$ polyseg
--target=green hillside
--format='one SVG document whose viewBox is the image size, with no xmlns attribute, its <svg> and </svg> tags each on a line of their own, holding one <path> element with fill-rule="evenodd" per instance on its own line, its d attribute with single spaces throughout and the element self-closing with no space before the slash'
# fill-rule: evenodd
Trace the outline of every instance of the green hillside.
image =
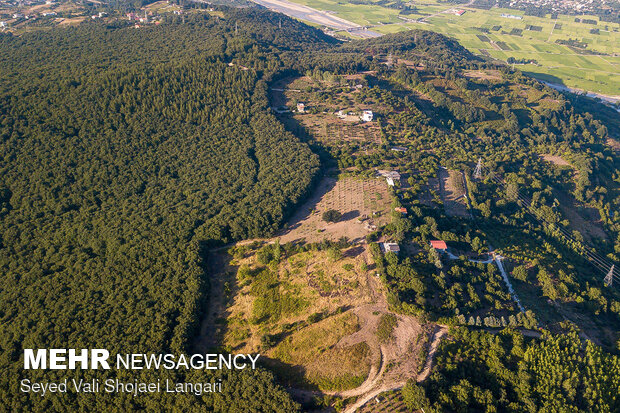
<svg viewBox="0 0 620 413">
<path fill-rule="evenodd" d="M 126 22 L 93 22 L 18 36 L 0 34 L 0 411 L 297 411 L 303 408 L 339 408 L 357 401 L 356 396 L 312 394 L 302 407 L 298 389 L 354 389 L 374 370 L 416 376 L 418 371 L 375 368 L 381 359 L 364 340 L 339 348 L 340 339 L 361 329 L 363 320 L 351 309 L 381 299 L 381 311 L 366 308 L 368 318 L 384 318 L 383 333 L 370 338 L 389 346 L 400 316 L 421 338 L 408 360 L 426 360 L 432 330 L 447 331 L 428 381 L 411 392 L 443 409 L 459 411 L 545 409 L 574 403 L 579 409 L 616 411 L 620 343 L 620 296 L 616 286 L 605 286 L 603 272 L 620 257 L 619 170 L 620 121 L 615 110 L 583 97 L 561 94 L 511 68 L 479 57 L 446 35 L 417 29 L 368 40 L 340 42 L 298 21 L 260 9 L 196 8 L 192 14 L 163 16 L 159 23 L 136 27 Z M 18 391 L 21 378 L 51 381 L 66 378 L 65 371 L 23 371 L 23 348 L 108 348 L 110 352 L 193 353 L 210 303 L 217 298 L 223 307 L 211 318 L 225 331 L 206 331 L 216 350 L 260 352 L 270 358 L 257 371 L 75 372 L 86 379 L 223 381 L 223 393 L 202 395 L 61 394 L 43 397 Z M 321 215 L 313 202 L 335 188 L 343 191 L 329 202 L 355 204 L 358 209 Z M 277 237 L 301 227 L 288 219 L 297 215 L 316 218 L 309 233 L 315 243 L 299 237 L 281 245 Z M 338 232 L 347 230 L 344 217 L 363 235 L 353 241 Z M 400 243 L 400 253 L 381 252 L 379 242 Z M 446 241 L 453 257 L 433 249 L 431 240 Z M 384 171 L 400 171 L 401 179 L 388 187 Z M 521 310 L 505 281 L 511 281 L 525 308 Z M 373 110 L 373 121 L 361 122 L 357 112 Z M 597 376 L 577 379 L 565 372 L 572 369 Z M 491 257 L 491 250 L 501 254 L 507 273 Z M 547 351 L 559 356 L 546 363 L 540 356 Z M 226 243 L 263 238 L 227 249 Z M 593 360 L 605 360 L 605 367 L 589 369 Z M 523 345 L 524 333 L 537 337 Z M 354 372 L 337 369 L 346 362 Z M 285 390 L 291 382 L 305 387 Z M 468 356 L 471 363 L 453 364 Z M 479 158 L 483 169 L 473 173 Z M 574 393 L 586 388 L 587 398 Z M 312 338 L 320 332 L 325 342 Z"/>
</svg>

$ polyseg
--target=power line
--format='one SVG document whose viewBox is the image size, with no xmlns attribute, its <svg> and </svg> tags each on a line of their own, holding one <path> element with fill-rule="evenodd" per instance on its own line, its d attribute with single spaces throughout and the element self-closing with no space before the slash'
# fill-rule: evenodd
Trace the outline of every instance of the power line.
<svg viewBox="0 0 620 413">
<path fill-rule="evenodd" d="M 613 267 L 613 264 L 609 263 L 606 259 L 590 249 L 580 241 L 576 240 L 568 231 L 552 222 L 547 221 L 544 217 L 540 217 L 527 211 L 532 216 L 539 221 L 543 221 L 549 225 L 555 228 L 571 241 L 577 244 L 582 248 L 584 253 L 589 257 L 592 264 L 597 263 L 603 268 L 599 268 L 604 272 L 606 272 L 608 268 Z M 528 198 L 518 194 L 516 197 L 530 209 L 532 204 Z M 503 186 L 506 184 L 499 178 L 492 176 L 492 179 Z M 620 280 L 620 276 L 615 274 L 612 270 L 613 275 Z"/>
<path fill-rule="evenodd" d="M 611 286 L 614 279 L 620 282 L 620 276 L 615 269 L 615 265 L 580 241 L 575 239 L 568 231 L 555 223 L 547 220 L 543 217 L 539 217 L 537 214 L 530 212 L 532 205 L 532 201 L 528 198 L 520 194 L 517 189 L 517 198 L 525 208 L 526 212 L 542 224 L 547 224 L 552 229 L 556 229 L 567 239 L 580 247 L 583 256 L 594 266 L 603 272 L 607 274 L 604 280 L 606 285 Z M 487 169 L 492 180 L 503 187 L 506 187 L 504 180 L 496 176 L 489 168 L 485 168 L 482 163 L 480 158 L 473 176 L 481 177 L 483 169 Z"/>
</svg>

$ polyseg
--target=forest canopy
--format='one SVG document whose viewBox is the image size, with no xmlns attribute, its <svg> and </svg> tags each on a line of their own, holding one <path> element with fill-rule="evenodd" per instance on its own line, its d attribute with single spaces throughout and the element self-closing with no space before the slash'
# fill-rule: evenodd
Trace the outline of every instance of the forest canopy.
<svg viewBox="0 0 620 413">
<path fill-rule="evenodd" d="M 261 15 L 249 11 L 240 25 L 246 34 L 236 37 L 229 23 L 200 15 L 185 24 L 175 20 L 141 30 L 125 26 L 86 25 L 17 37 L 0 35 L 0 191 L 2 198 L 0 221 L 0 264 L 3 287 L 0 291 L 1 400 L 11 407 L 46 406 L 47 402 L 16 391 L 22 348 L 75 348 L 104 347 L 111 351 L 188 351 L 208 290 L 202 262 L 205 248 L 239 239 L 267 235 L 280 226 L 293 205 L 303 197 L 318 171 L 318 158 L 269 114 L 264 72 L 228 64 L 237 57 L 274 66 L 278 63 L 252 40 L 261 30 Z M 283 411 L 296 408 L 285 393 L 272 398 Z M 264 380 L 265 396 L 278 390 L 269 390 L 270 375 Z M 310 37 L 317 36 L 314 29 L 307 28 Z M 251 386 L 262 386 L 257 376 Z M 302 24 L 290 22 L 291 31 Z"/>
</svg>

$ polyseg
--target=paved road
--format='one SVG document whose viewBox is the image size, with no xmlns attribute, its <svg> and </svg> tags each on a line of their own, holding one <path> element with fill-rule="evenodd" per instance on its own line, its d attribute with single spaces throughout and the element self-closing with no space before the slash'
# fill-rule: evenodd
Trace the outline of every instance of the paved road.
<svg viewBox="0 0 620 413">
<path fill-rule="evenodd" d="M 330 13 L 294 3 L 287 0 L 251 0 L 256 3 L 277 12 L 279 12 L 291 17 L 328 27 L 337 30 L 344 30 L 349 31 L 352 35 L 360 37 L 376 37 L 381 36 L 381 34 L 364 28 L 358 24 L 349 21 L 336 16 Z"/>
</svg>

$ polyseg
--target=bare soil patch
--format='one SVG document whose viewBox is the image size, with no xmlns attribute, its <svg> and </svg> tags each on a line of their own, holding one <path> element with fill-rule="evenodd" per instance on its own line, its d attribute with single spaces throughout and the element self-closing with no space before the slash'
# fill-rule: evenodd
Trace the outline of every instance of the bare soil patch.
<svg viewBox="0 0 620 413">
<path fill-rule="evenodd" d="M 285 243 L 294 241 L 317 242 L 325 239 L 336 240 L 346 236 L 351 242 L 361 242 L 374 226 L 382 225 L 388 222 L 389 199 L 388 188 L 385 179 L 360 179 L 352 177 L 338 179 L 324 178 L 311 198 L 303 204 L 289 222 L 288 228 L 279 235 L 280 242 Z M 332 209 L 339 211 L 343 216 L 339 222 L 329 223 L 323 221 L 322 216 L 324 212 Z"/>
<path fill-rule="evenodd" d="M 66 18 L 59 22 L 59 25 L 75 25 L 79 24 L 88 18 L 84 16 L 79 16 L 81 17 L 67 18 Z"/>
<path fill-rule="evenodd" d="M 467 71 L 463 74 L 467 77 L 476 79 L 489 80 L 502 80 L 502 76 L 500 72 L 495 70 L 483 71 Z M 496 44 L 492 43 L 495 48 Z"/>
<path fill-rule="evenodd" d="M 465 188 L 462 175 L 459 171 L 450 170 L 443 168 L 439 168 L 438 173 L 440 188 L 440 192 L 446 214 L 450 216 L 469 217 L 466 205 L 465 194 Z"/>
<path fill-rule="evenodd" d="M 610 147 L 616 151 L 620 152 L 620 141 L 615 140 L 611 138 L 608 138 L 607 143 Z"/>
<path fill-rule="evenodd" d="M 553 164 L 561 166 L 571 166 L 570 163 L 569 163 L 560 156 L 556 155 L 546 154 L 541 154 L 540 157 L 544 160 Z"/>
</svg>

